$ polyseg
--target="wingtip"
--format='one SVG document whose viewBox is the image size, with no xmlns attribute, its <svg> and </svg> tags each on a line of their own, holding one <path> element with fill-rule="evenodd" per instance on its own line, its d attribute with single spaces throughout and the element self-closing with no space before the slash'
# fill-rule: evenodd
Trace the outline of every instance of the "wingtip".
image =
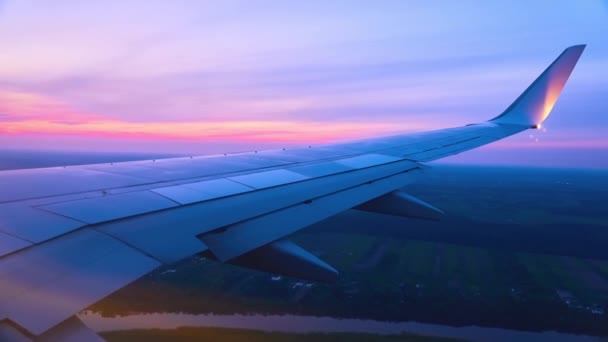
<svg viewBox="0 0 608 342">
<path fill-rule="evenodd" d="M 573 45 L 567 48 L 566 48 L 564 52 L 569 51 L 578 50 L 578 53 L 581 54 L 585 49 L 587 45 L 588 44 L 580 44 L 576 45 Z"/>
<path fill-rule="evenodd" d="M 505 123 L 510 124 L 525 125 L 532 128 L 537 128 L 549 115 L 569 77 L 587 44 L 580 44 L 567 47 L 553 62 L 502 114 L 490 121 L 497 123 Z"/>
<path fill-rule="evenodd" d="M 586 44 L 576 44 L 578 45 L 573 45 L 568 48 L 571 49 L 576 49 L 574 48 L 578 49 L 581 48 L 579 49 L 583 49 L 588 45 Z"/>
</svg>

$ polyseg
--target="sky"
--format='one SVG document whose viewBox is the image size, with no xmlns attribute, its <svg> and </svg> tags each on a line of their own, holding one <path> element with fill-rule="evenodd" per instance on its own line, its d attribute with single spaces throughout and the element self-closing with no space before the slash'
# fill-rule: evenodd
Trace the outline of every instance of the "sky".
<svg viewBox="0 0 608 342">
<path fill-rule="evenodd" d="M 115 151 L 199 154 L 306 145 L 450 127 L 484 121 L 501 113 L 566 46 L 584 43 L 588 47 L 543 129 L 522 134 L 447 160 L 466 163 L 552 166 L 608 167 L 608 0 L 558 1 L 338 1 L 296 1 L 234 0 L 212 1 L 77 1 L 0 0 L 0 149 Z"/>
</svg>

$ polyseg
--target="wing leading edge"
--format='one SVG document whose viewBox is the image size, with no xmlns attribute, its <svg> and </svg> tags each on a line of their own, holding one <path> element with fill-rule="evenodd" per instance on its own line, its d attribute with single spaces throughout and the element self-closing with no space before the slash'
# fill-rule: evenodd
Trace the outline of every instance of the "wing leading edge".
<svg viewBox="0 0 608 342">
<path fill-rule="evenodd" d="M 430 132 L 400 135 L 354 142 L 295 149 L 256 152 L 235 155 L 170 159 L 153 161 L 4 172 L 0 172 L 0 273 L 0 339 L 18 341 L 93 340 L 97 337 L 73 316 L 82 309 L 159 266 L 199 253 L 205 253 L 222 262 L 309 279 L 332 280 L 337 276 L 337 271 L 314 255 L 287 240 L 288 236 L 309 225 L 351 208 L 401 216 L 437 219 L 441 214 L 440 210 L 399 190 L 428 169 L 422 163 L 463 152 L 538 126 L 547 118 L 585 46 L 577 45 L 567 49 L 500 115 L 486 122 Z M 111 267 L 116 261 L 122 267 Z"/>
</svg>

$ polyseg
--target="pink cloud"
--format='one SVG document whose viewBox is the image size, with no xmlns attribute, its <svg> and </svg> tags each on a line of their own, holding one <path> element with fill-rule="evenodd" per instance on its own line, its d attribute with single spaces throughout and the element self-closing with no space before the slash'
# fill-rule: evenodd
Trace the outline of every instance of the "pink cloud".
<svg viewBox="0 0 608 342">
<path fill-rule="evenodd" d="M 6 121 L 12 121 L 17 122 L 27 120 L 61 121 L 66 122 L 89 120 L 98 118 L 98 116 L 73 109 L 70 105 L 59 99 L 50 96 L 29 92 L 4 89 L 0 89 L 0 112 Z"/>
<path fill-rule="evenodd" d="M 376 122 L 337 122 L 282 120 L 277 121 L 262 120 L 192 121 L 165 122 L 161 121 L 141 122 L 107 118 L 103 116 L 80 111 L 58 98 L 34 93 L 9 90 L 0 90 L 0 111 L 3 123 L 0 127 L 0 133 L 14 135 L 41 134 L 130 139 L 151 139 L 196 141 L 221 140 L 271 142 L 323 142 L 338 139 L 352 139 L 396 132 L 395 124 Z"/>
<path fill-rule="evenodd" d="M 208 140 L 263 141 L 304 142 L 322 142 L 337 139 L 351 139 L 394 132 L 394 126 L 390 124 L 376 123 L 337 123 L 315 122 L 281 121 L 236 121 L 214 122 L 133 122 L 113 120 L 97 120 L 73 122 L 67 122 L 49 121 L 37 119 L 7 122 L 0 127 L 0 133 L 9 134 L 21 134 L 34 133 L 66 135 L 98 136 L 114 138 L 189 140 L 203 141 Z"/>
</svg>

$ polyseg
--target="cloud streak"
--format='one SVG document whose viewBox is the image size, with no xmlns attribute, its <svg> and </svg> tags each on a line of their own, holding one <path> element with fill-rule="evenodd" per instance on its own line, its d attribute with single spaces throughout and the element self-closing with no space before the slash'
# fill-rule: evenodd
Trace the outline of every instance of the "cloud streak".
<svg viewBox="0 0 608 342">
<path fill-rule="evenodd" d="M 50 4 L 27 0 L 4 2 L 0 31 L 4 51 L 0 55 L 0 130 L 3 146 L 14 144 L 34 147 L 73 148 L 75 138 L 88 139 L 95 149 L 115 149 L 118 141 L 162 141 L 163 146 L 185 146 L 184 142 L 233 141 L 271 144 L 323 142 L 453 126 L 482 121 L 498 115 L 564 47 L 577 43 L 590 44 L 547 125 L 555 129 L 546 135 L 558 137 L 560 127 L 577 128 L 577 136 L 548 141 L 544 137 L 534 148 L 575 146 L 593 149 L 607 140 L 605 95 L 608 88 L 608 46 L 602 43 L 608 34 L 602 3 L 515 3 L 509 4 L 432 1 L 416 2 L 385 1 L 381 6 L 343 1 L 269 2 L 264 0 L 211 2 L 180 0 L 174 2 L 108 1 L 101 4 L 57 0 Z M 530 141 L 511 140 L 510 149 L 526 148 Z M 598 137 L 587 139 L 588 131 L 596 132 Z M 562 25 L 566 15 L 570 25 Z"/>
<path fill-rule="evenodd" d="M 129 139 L 158 139 L 204 141 L 215 140 L 251 141 L 274 142 L 280 143 L 287 142 L 291 143 L 322 142 L 337 140 L 342 140 L 386 134 L 396 134 L 394 125 L 378 123 L 337 123 L 329 125 L 323 122 L 269 121 L 183 122 L 149 122 L 141 123 L 105 120 L 101 121 L 77 122 L 43 121 L 37 120 L 26 120 L 22 121 L 7 121 L 0 128 L 0 134 L 24 134 L 35 133 L 65 135 L 75 135 Z"/>
</svg>

